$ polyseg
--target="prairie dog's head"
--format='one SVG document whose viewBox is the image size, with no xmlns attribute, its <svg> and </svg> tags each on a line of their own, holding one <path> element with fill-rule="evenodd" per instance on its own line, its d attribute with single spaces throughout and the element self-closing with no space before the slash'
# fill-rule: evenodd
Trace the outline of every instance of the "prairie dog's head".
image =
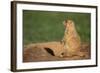
<svg viewBox="0 0 100 73">
<path fill-rule="evenodd" d="M 75 28 L 74 21 L 69 19 L 67 21 L 66 19 L 63 23 L 65 27 L 65 30 L 66 28 L 69 32 L 74 31 L 75 31 Z"/>
<path fill-rule="evenodd" d="M 68 19 L 67 21 L 66 19 L 63 23 L 66 29 L 67 28 L 74 27 L 74 22 L 73 21 Z"/>
</svg>

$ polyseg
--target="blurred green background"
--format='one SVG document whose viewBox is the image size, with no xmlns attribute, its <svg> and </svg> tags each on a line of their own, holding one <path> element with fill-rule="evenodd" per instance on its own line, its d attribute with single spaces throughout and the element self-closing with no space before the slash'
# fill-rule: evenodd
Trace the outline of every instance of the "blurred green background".
<svg viewBox="0 0 100 73">
<path fill-rule="evenodd" d="M 91 24 L 90 22 L 91 14 L 87 13 L 77 13 L 73 12 L 75 13 L 69 12 L 58 12 L 42 11 L 37 11 L 27 10 L 23 10 L 23 37 L 24 45 L 31 43 L 43 42 L 54 41 L 60 41 L 63 37 L 64 33 L 64 29 L 63 22 L 65 19 L 72 19 L 75 23 L 76 29 L 79 34 L 81 38 L 82 42 L 89 42 L 90 40 L 90 24 Z"/>
</svg>

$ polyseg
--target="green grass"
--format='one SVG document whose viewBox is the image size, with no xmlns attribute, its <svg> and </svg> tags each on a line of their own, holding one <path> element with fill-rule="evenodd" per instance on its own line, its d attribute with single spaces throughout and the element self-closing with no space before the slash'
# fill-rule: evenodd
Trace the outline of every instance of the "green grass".
<svg viewBox="0 0 100 73">
<path fill-rule="evenodd" d="M 90 26 L 91 22 L 90 24 L 91 20 L 90 22 L 91 15 L 88 13 L 79 13 L 63 12 L 53 12 L 41 11 L 37 11 L 23 10 L 23 34 L 24 38 L 23 36 L 24 44 L 26 44 L 40 42 L 56 41 L 60 41 L 62 38 L 64 34 L 64 30 L 63 21 L 66 19 L 72 19 L 75 23 L 76 28 L 80 36 L 82 41 L 84 42 L 85 41 L 89 42 L 90 40 Z"/>
</svg>

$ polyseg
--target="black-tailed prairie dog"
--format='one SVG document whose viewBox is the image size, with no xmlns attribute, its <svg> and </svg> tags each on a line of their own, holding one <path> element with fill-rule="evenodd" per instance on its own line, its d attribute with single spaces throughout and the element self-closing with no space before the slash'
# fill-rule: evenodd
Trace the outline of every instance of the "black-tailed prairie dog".
<svg viewBox="0 0 100 73">
<path fill-rule="evenodd" d="M 78 34 L 76 30 L 74 21 L 72 20 L 65 20 L 63 23 L 65 27 L 64 38 L 63 36 L 62 42 L 64 50 L 64 53 L 63 51 L 62 55 L 69 56 L 75 56 L 73 55 L 83 56 L 83 53 L 80 52 L 81 44 L 80 36 Z"/>
</svg>

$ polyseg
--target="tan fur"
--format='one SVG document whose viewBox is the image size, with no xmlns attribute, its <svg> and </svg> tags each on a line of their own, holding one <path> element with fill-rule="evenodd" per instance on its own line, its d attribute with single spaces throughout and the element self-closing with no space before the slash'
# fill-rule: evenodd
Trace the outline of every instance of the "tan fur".
<svg viewBox="0 0 100 73">
<path fill-rule="evenodd" d="M 67 56 L 79 55 L 78 54 L 81 56 L 80 48 L 81 46 L 81 42 L 80 37 L 77 32 L 75 26 L 74 22 L 71 20 L 66 20 L 64 21 L 65 31 L 64 36 L 62 41 L 64 48 L 64 54 Z"/>
</svg>

